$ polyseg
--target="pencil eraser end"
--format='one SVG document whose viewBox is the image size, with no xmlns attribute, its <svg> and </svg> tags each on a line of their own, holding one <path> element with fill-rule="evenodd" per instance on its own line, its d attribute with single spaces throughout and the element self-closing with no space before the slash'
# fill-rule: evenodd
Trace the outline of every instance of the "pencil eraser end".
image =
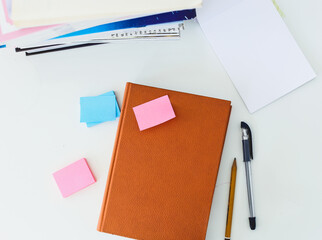
<svg viewBox="0 0 322 240">
<path fill-rule="evenodd" d="M 249 220 L 251 230 L 255 230 L 256 228 L 256 217 L 250 217 Z"/>
</svg>

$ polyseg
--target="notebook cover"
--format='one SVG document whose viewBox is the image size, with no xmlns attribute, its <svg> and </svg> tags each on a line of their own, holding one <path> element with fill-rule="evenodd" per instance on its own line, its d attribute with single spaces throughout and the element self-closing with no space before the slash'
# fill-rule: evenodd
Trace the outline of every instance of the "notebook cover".
<svg viewBox="0 0 322 240">
<path fill-rule="evenodd" d="M 136 239 L 169 240 L 174 239 L 194 240 L 205 239 L 215 185 L 231 109 L 231 103 L 228 101 L 129 83 L 127 82 L 118 129 L 98 225 L 98 231 Z M 174 119 L 144 131 L 140 131 L 133 111 L 133 107 L 165 95 L 168 95 L 176 115 Z"/>
</svg>

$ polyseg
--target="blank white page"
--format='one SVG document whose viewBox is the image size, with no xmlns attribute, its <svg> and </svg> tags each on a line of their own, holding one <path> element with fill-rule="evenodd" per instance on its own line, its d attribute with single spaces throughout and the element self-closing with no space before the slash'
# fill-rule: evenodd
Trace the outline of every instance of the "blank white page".
<svg viewBox="0 0 322 240">
<path fill-rule="evenodd" d="M 316 74 L 301 51 L 276 9 L 271 0 L 204 0 L 204 7 L 197 11 L 198 20 L 206 36 L 219 58 L 242 98 L 250 113 L 252 113 L 269 104 L 293 90 L 316 77 Z"/>
<path fill-rule="evenodd" d="M 15 25 L 22 27 L 27 27 L 39 25 L 46 25 L 91 19 L 111 17 L 120 17 L 142 14 L 146 14 L 179 10 L 196 8 L 201 6 L 202 0 L 13 0 L 12 5 L 12 18 Z"/>
</svg>

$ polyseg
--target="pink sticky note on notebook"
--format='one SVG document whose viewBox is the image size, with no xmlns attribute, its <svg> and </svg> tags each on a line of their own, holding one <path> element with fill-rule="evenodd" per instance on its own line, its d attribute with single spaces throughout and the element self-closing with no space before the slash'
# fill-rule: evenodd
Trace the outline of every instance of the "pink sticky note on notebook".
<svg viewBox="0 0 322 240">
<path fill-rule="evenodd" d="M 58 171 L 52 174 L 60 190 L 63 197 L 67 197 L 76 192 L 94 183 L 95 183 L 95 179 L 89 167 L 85 158 L 83 158 L 79 160 Z"/>
<path fill-rule="evenodd" d="M 140 105 L 133 108 L 134 112 L 140 131 L 150 128 L 165 122 L 171 119 L 176 117 L 169 98 L 168 95 L 166 95 L 161 97 L 145 103 Z"/>
</svg>

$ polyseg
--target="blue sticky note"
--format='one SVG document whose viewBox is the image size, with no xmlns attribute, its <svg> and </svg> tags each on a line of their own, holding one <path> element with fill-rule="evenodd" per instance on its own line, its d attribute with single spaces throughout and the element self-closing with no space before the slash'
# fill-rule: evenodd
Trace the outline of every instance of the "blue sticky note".
<svg viewBox="0 0 322 240">
<path fill-rule="evenodd" d="M 116 97 L 115 99 L 116 114 L 116 117 L 119 117 L 120 115 L 120 109 L 117 102 Z M 110 92 L 105 93 L 101 95 L 98 96 L 115 96 L 115 95 L 114 91 L 110 91 Z"/>
<path fill-rule="evenodd" d="M 115 97 L 116 111 L 116 117 L 120 117 L 120 109 L 117 102 L 116 98 Z"/>
<path fill-rule="evenodd" d="M 111 121 L 116 119 L 116 117 L 115 96 L 98 96 L 94 97 L 81 97 L 80 99 L 81 111 L 80 122 L 98 122 Z"/>
<path fill-rule="evenodd" d="M 101 95 L 98 96 L 114 96 L 115 100 L 116 116 L 117 117 L 121 116 L 120 115 L 120 109 L 117 102 L 114 92 L 115 91 L 112 91 L 105 93 Z M 86 125 L 87 123 L 87 127 L 91 127 L 97 125 L 101 123 L 104 123 L 102 122 L 87 122 Z"/>
</svg>

